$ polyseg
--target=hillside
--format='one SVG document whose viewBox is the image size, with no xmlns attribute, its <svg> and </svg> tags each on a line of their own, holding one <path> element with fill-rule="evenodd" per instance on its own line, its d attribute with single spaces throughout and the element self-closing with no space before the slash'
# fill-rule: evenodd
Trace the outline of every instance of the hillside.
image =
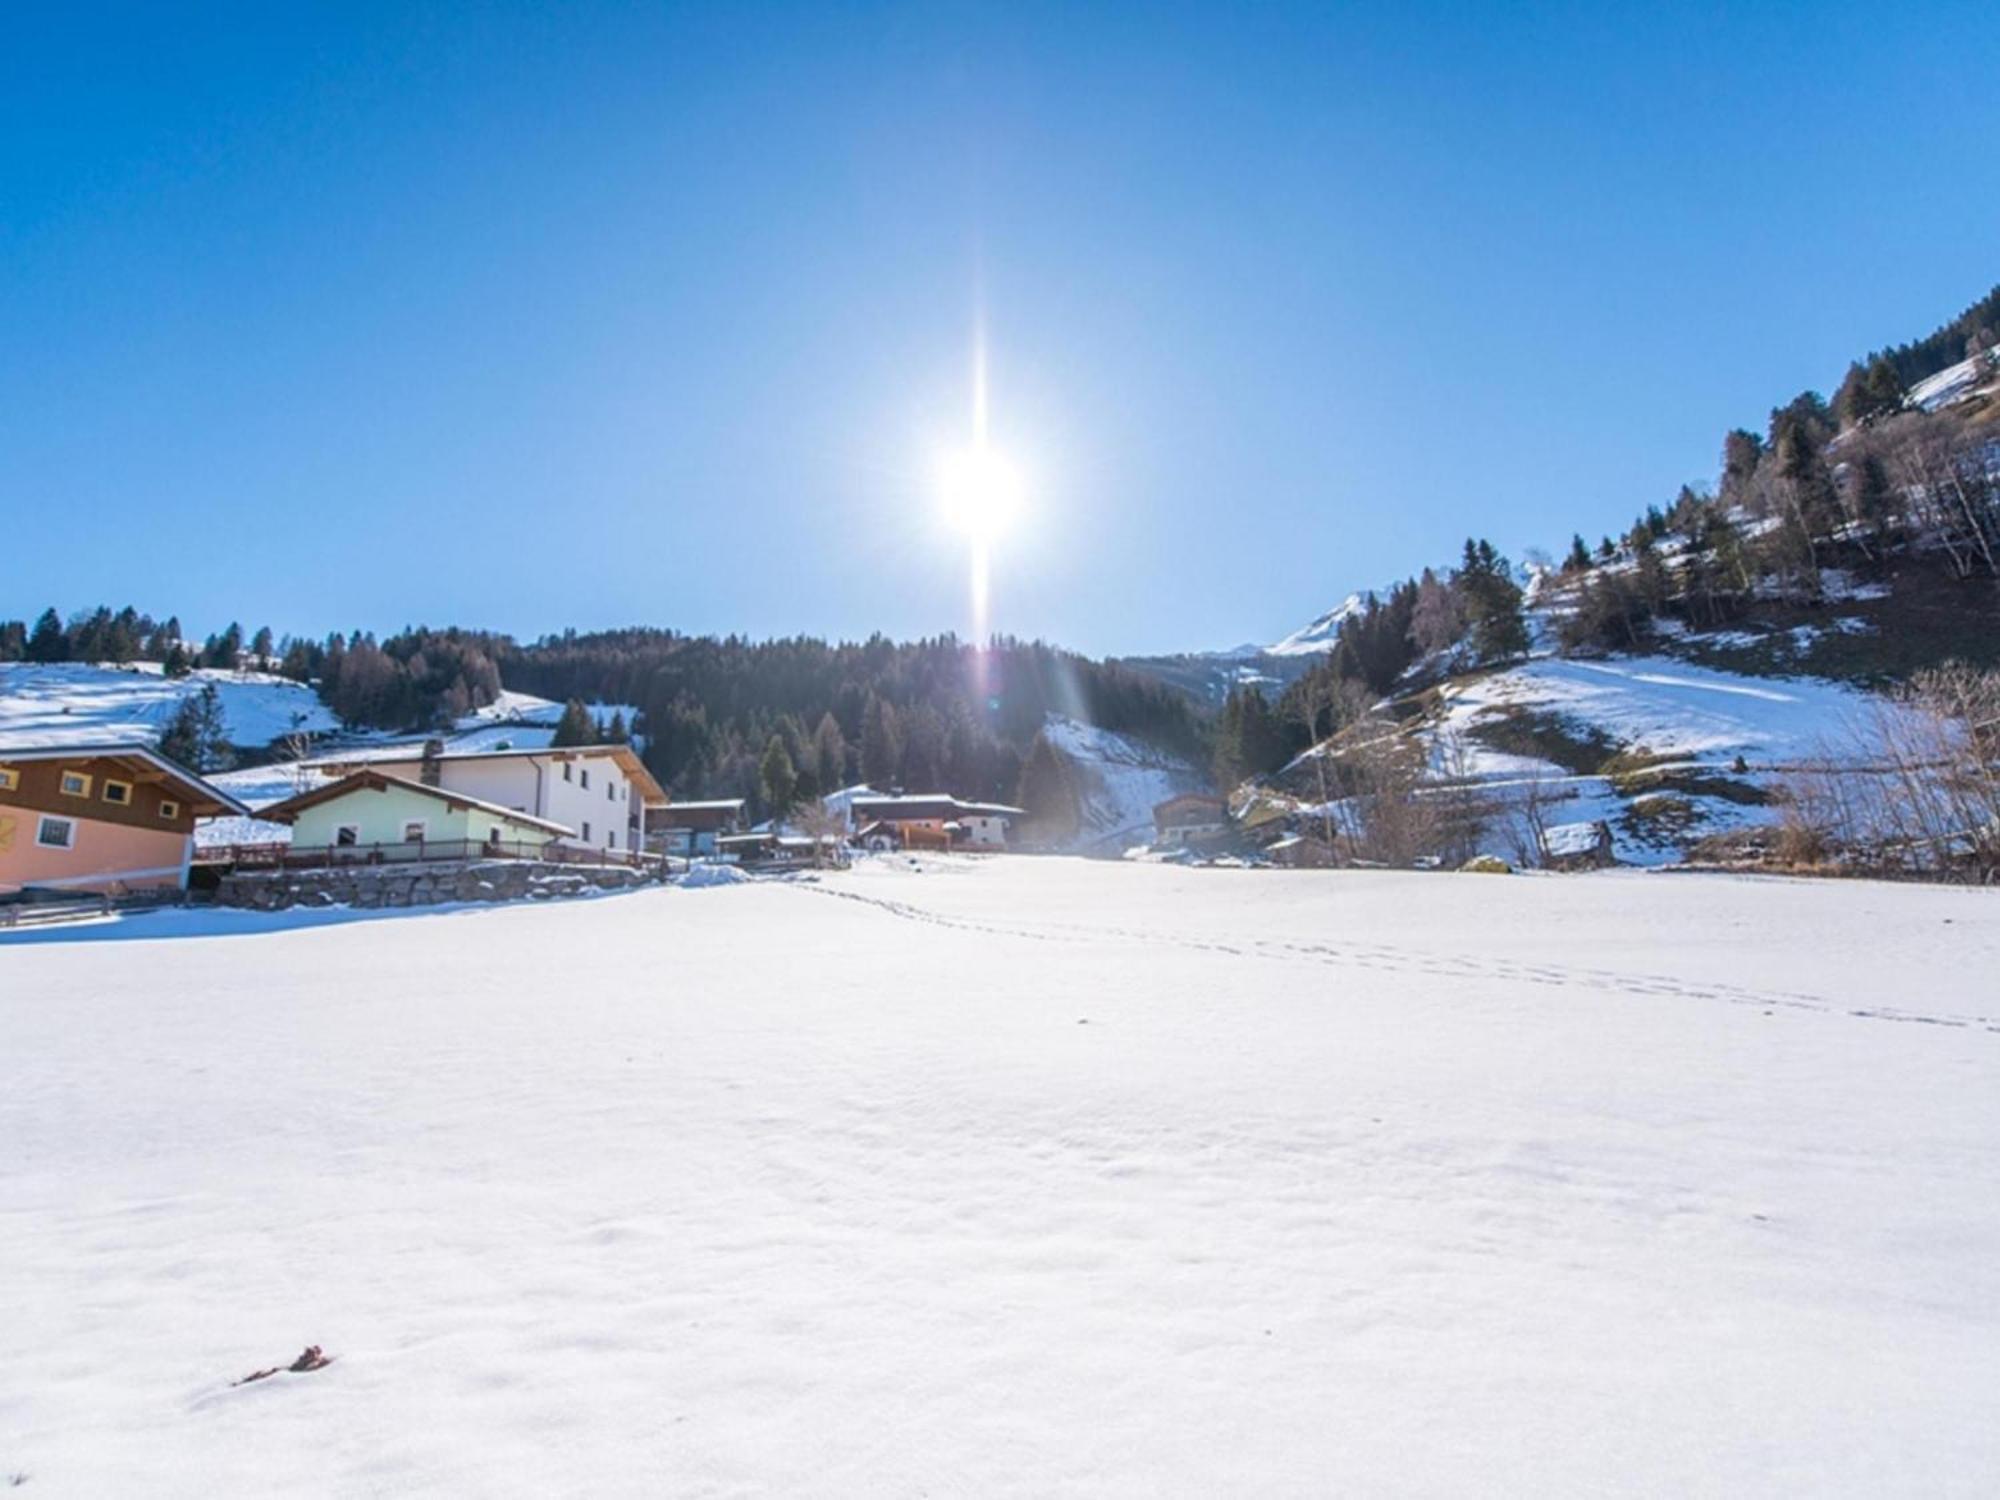
<svg viewBox="0 0 2000 1500">
<path fill-rule="evenodd" d="M 67 662 L 50 664 L 0 663 L 0 743 L 84 743 L 137 740 L 152 743 L 164 731 L 182 701 L 212 684 L 217 691 L 232 743 L 246 750 L 263 750 L 291 733 L 325 734 L 338 729 L 338 721 L 308 686 L 267 672 L 198 669 L 179 679 L 166 676 L 157 662 L 107 666 Z"/>
</svg>

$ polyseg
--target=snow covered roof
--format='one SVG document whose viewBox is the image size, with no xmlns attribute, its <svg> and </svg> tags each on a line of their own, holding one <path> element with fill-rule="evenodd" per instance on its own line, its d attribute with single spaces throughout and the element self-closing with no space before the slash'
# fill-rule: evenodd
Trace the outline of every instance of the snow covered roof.
<svg viewBox="0 0 2000 1500">
<path fill-rule="evenodd" d="M 856 815 L 890 820 L 935 815 L 1025 818 L 1026 810 L 1008 805 L 962 801 L 947 793 L 854 796 L 850 801 Z"/>
</svg>

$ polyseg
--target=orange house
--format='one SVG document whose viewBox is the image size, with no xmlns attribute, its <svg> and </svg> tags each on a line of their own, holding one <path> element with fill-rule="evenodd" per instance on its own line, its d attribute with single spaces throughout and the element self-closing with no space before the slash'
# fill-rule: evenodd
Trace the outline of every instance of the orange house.
<svg viewBox="0 0 2000 1500">
<path fill-rule="evenodd" d="M 241 803 L 142 744 L 0 747 L 0 894 L 36 887 L 106 892 L 184 887 L 192 855 L 195 818 L 248 812 Z"/>
</svg>

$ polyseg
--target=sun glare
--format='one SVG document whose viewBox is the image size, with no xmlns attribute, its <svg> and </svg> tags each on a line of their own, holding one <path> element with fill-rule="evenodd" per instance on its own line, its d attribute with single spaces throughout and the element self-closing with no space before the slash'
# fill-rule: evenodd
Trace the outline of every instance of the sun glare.
<svg viewBox="0 0 2000 1500">
<path fill-rule="evenodd" d="M 1017 473 L 1001 456 L 981 446 L 949 455 L 941 465 L 940 494 L 947 519 L 976 542 L 989 543 L 1006 530 L 1019 514 L 1023 490 Z"/>
</svg>

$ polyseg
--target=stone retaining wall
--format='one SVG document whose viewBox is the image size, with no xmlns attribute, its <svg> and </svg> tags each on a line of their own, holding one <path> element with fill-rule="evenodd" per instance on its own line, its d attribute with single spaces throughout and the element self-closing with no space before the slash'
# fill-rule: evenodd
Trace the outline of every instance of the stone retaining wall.
<svg viewBox="0 0 2000 1500">
<path fill-rule="evenodd" d="M 550 899 L 639 886 L 654 878 L 647 872 L 625 866 L 584 866 L 520 860 L 501 860 L 390 866 L 355 865 L 311 870 L 232 873 L 221 878 L 215 904 L 261 910 L 344 905 L 359 908 L 410 907 L 452 902 L 497 902 L 524 899 Z"/>
</svg>

